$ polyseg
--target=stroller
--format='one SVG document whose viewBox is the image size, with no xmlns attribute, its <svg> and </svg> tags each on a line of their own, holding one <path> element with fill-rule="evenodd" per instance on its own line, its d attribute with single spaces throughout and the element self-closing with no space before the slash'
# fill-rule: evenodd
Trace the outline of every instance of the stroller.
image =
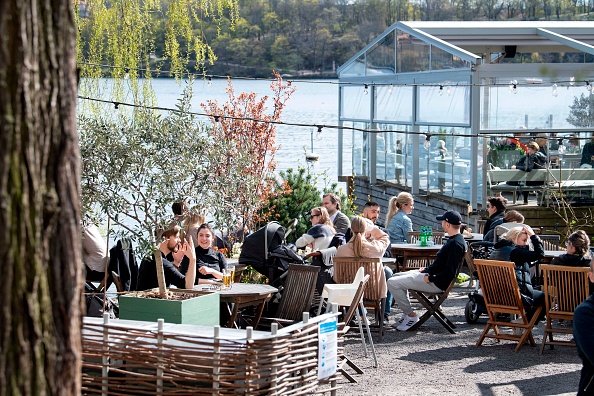
<svg viewBox="0 0 594 396">
<path fill-rule="evenodd" d="M 270 285 L 281 290 L 288 270 L 289 264 L 293 263 L 304 264 L 303 259 L 296 253 L 296 249 L 294 245 L 286 243 L 286 236 L 290 234 L 297 222 L 295 218 L 289 225 L 286 230 L 277 222 L 271 222 L 245 238 L 239 259 L 239 264 L 250 265 L 258 272 L 268 278 Z"/>
<path fill-rule="evenodd" d="M 487 313 L 483 295 L 480 288 L 480 284 L 477 273 L 475 270 L 472 275 L 475 280 L 475 289 L 468 294 L 469 300 L 465 307 L 465 318 L 468 324 L 472 324 L 476 323 L 480 317 L 482 315 Z M 493 248 L 494 243 L 490 242 L 481 241 L 479 242 L 474 242 L 469 245 L 473 259 L 488 259 L 489 255 Z"/>
</svg>

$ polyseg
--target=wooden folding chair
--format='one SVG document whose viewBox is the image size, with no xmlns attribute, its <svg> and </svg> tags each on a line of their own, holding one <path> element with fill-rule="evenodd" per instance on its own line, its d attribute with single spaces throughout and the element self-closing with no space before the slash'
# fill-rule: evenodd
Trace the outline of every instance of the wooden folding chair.
<svg viewBox="0 0 594 396">
<path fill-rule="evenodd" d="M 557 251 L 560 250 L 565 250 L 560 248 L 560 235 L 538 235 L 541 240 L 543 244 L 544 250 L 553 250 Z"/>
<path fill-rule="evenodd" d="M 515 273 L 515 264 L 512 262 L 475 259 L 474 264 L 477 270 L 489 319 L 482 333 L 477 342 L 476 346 L 480 346 L 486 337 L 495 338 L 498 342 L 502 339 L 516 341 L 515 352 L 520 349 L 527 340 L 531 346 L 536 346 L 532 333 L 532 329 L 542 311 L 542 307 L 537 307 L 530 321 L 528 319 L 523 304 Z M 501 313 L 505 314 L 516 315 L 516 321 L 507 322 L 497 321 L 497 315 Z M 500 331 L 500 327 L 511 327 L 514 331 L 511 335 Z"/>
<path fill-rule="evenodd" d="M 453 322 L 450 321 L 440 308 L 447 298 L 457 279 L 457 277 L 464 262 L 464 257 L 459 264 L 457 269 L 456 274 L 447 288 L 447 289 L 440 293 L 429 293 L 412 289 L 408 291 L 427 311 L 419 317 L 419 321 L 408 330 L 416 330 L 433 315 L 451 334 L 455 334 L 454 328 L 456 327 Z"/>
<path fill-rule="evenodd" d="M 338 336 L 343 337 L 350 329 L 349 324 L 355 315 L 357 316 L 360 335 L 364 348 L 365 357 L 367 354 L 367 350 L 364 333 L 363 332 L 363 321 L 359 313 L 364 311 L 363 298 L 364 292 L 370 277 L 369 275 L 365 275 L 363 279 L 359 283 L 351 301 L 347 311 L 338 327 Z M 339 371 L 351 382 L 357 382 L 349 373 L 344 370 L 344 363 L 360 374 L 364 372 L 352 361 L 346 357 L 343 352 L 339 356 L 342 362 L 339 366 Z M 378 366 L 377 358 L 373 341 L 368 323 L 365 321 L 368 339 L 370 344 L 374 361 L 374 367 Z"/>
<path fill-rule="evenodd" d="M 380 295 L 380 290 L 387 291 L 385 276 L 382 264 L 380 258 L 334 257 L 334 280 L 338 283 L 352 283 L 355 278 L 357 271 L 360 267 L 364 267 L 365 274 L 370 275 L 370 279 L 364 293 L 364 306 L 373 309 L 375 316 L 376 322 L 379 326 L 379 341 L 382 341 L 384 327 L 383 324 L 383 314 L 385 306 L 385 295 Z"/>
<path fill-rule="evenodd" d="M 296 264 L 290 264 L 281 299 L 274 318 L 261 318 L 261 323 L 272 322 L 278 323 L 280 327 L 292 324 L 301 320 L 304 312 L 309 312 L 312 304 L 315 288 L 320 267 L 310 265 Z"/>
<path fill-rule="evenodd" d="M 553 320 L 560 320 L 569 321 L 573 320 L 573 315 L 575 308 L 589 296 L 588 267 L 570 267 L 554 265 L 542 265 L 541 268 L 543 279 L 543 290 L 545 294 L 546 314 L 546 326 L 544 332 L 540 350 L 540 354 L 542 354 L 546 345 L 550 345 L 550 349 L 553 349 L 555 345 L 575 346 L 575 342 L 567 340 L 555 340 L 552 333 L 565 334 L 573 334 L 572 326 L 563 328 L 557 326 L 553 327 Z"/>
</svg>

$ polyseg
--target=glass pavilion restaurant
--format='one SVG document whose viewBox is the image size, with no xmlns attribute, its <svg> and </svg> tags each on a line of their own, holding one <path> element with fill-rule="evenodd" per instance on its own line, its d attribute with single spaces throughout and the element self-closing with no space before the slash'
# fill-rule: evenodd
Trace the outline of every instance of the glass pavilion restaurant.
<svg viewBox="0 0 594 396">
<path fill-rule="evenodd" d="M 543 135 L 550 155 L 565 151 L 563 160 L 569 161 L 569 154 L 581 157 L 581 149 L 594 131 L 594 22 L 397 22 L 339 68 L 339 133 L 338 174 L 357 198 L 356 205 L 360 207 L 369 199 L 379 202 L 386 214 L 389 199 L 401 191 L 410 191 L 415 198 L 416 209 L 412 214 L 414 226 L 435 223 L 434 216 L 454 208 L 464 215 L 472 208 L 484 208 L 484 200 L 487 196 L 486 164 L 509 168 L 523 154 L 509 137 L 525 142 Z M 579 97 L 590 105 L 570 122 L 571 107 Z M 520 208 L 529 222 L 527 208 Z"/>
</svg>

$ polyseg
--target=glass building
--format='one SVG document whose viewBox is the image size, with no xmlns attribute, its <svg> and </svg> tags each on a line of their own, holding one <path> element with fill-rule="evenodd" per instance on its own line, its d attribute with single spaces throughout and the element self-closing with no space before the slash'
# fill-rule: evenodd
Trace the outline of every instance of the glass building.
<svg viewBox="0 0 594 396">
<path fill-rule="evenodd" d="M 594 96 L 591 89 L 594 82 L 594 22 L 566 22 L 397 22 L 339 68 L 339 172 L 341 177 L 360 176 L 371 185 L 391 185 L 414 194 L 439 195 L 456 199 L 476 207 L 487 194 L 486 165 L 509 167 L 523 154 L 522 144 L 539 138 L 552 164 L 568 166 L 594 132 Z"/>
</svg>

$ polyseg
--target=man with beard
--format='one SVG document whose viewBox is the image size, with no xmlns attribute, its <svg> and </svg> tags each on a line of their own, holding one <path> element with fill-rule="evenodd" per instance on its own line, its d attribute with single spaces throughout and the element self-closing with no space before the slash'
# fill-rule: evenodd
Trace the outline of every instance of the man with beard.
<svg viewBox="0 0 594 396">
<path fill-rule="evenodd" d="M 192 238 L 182 244 L 180 236 L 180 226 L 174 225 L 163 233 L 162 238 L 163 239 L 159 246 L 160 253 L 161 253 L 166 286 L 174 285 L 178 288 L 192 289 L 196 278 L 196 256 L 194 244 Z M 139 269 L 138 290 L 146 290 L 158 287 L 155 256 L 152 254 L 143 259 Z M 188 269 L 185 275 L 179 271 L 179 266 L 185 255 L 189 261 Z M 169 254 L 173 261 L 166 259 Z"/>
</svg>

